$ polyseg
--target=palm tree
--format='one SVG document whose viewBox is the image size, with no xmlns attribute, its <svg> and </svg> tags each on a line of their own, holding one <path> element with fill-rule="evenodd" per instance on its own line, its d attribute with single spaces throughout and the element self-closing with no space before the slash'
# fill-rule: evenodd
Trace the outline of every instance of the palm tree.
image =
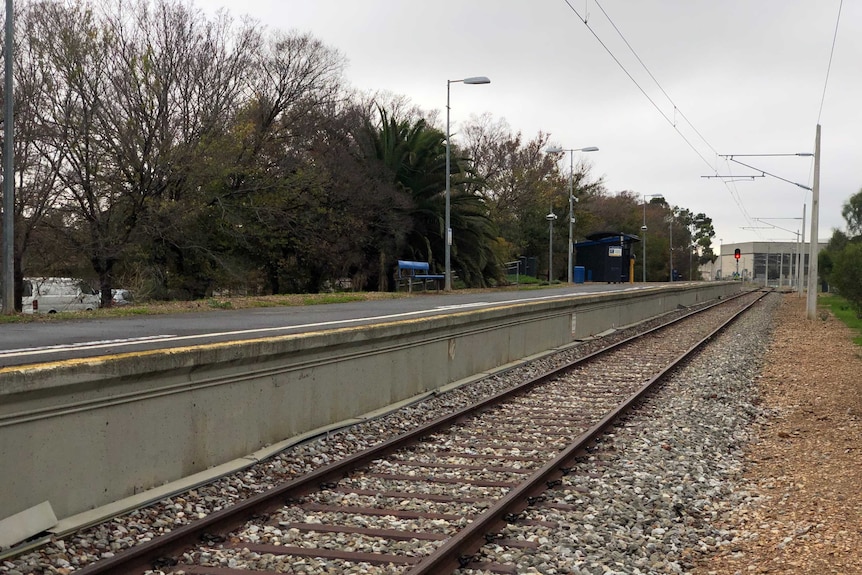
<svg viewBox="0 0 862 575">
<path fill-rule="evenodd" d="M 408 214 L 412 225 L 398 254 L 407 259 L 427 261 L 438 271 L 445 251 L 445 133 L 427 125 L 423 118 L 412 122 L 389 116 L 384 109 L 378 108 L 380 116 L 380 127 L 369 126 L 376 157 L 388 167 L 396 184 L 412 199 Z M 500 275 L 500 267 L 492 249 L 497 240 L 496 230 L 480 197 L 468 190 L 466 186 L 476 187 L 482 184 L 469 169 L 469 161 L 457 154 L 451 163 L 450 212 L 454 238 L 452 253 L 453 268 L 459 271 L 462 280 L 469 286 L 483 286 Z"/>
</svg>

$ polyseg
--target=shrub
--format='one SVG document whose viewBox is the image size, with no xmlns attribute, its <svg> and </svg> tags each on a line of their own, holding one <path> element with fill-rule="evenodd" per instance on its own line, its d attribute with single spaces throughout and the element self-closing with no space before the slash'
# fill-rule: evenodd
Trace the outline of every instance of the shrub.
<svg viewBox="0 0 862 575">
<path fill-rule="evenodd" d="M 852 305 L 858 316 L 862 318 L 862 242 L 850 242 L 842 249 L 832 254 L 833 266 L 830 275 L 830 282 L 847 301 Z"/>
</svg>

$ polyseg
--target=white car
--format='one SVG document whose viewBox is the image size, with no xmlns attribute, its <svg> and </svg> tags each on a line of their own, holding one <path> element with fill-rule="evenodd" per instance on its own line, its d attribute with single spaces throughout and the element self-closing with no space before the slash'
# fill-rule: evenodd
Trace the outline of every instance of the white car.
<svg viewBox="0 0 862 575">
<path fill-rule="evenodd" d="M 23 284 L 22 312 L 27 314 L 40 313 L 54 313 L 68 311 L 75 311 L 94 310 L 100 307 L 101 300 L 98 292 L 81 279 L 57 277 L 44 277 L 42 278 L 25 278 Z"/>
<path fill-rule="evenodd" d="M 125 289 L 111 289 L 112 297 L 112 305 L 116 306 L 120 306 L 129 305 L 133 303 L 133 299 L 132 295 L 130 291 Z"/>
</svg>

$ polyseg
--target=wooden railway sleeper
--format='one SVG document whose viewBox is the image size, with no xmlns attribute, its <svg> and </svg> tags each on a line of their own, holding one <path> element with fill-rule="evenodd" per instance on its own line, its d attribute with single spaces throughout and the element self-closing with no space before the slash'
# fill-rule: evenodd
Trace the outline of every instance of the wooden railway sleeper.
<svg viewBox="0 0 862 575">
<path fill-rule="evenodd" d="M 477 563 L 481 561 L 481 556 L 478 554 L 471 554 L 469 555 L 463 555 L 458 558 L 458 562 L 461 568 L 465 568 L 469 566 L 469 565 L 473 563 Z"/>
<path fill-rule="evenodd" d="M 175 566 L 179 564 L 179 560 L 174 557 L 160 557 L 152 561 L 152 566 L 153 570 L 158 571 L 162 570 L 166 567 L 171 567 Z"/>
<path fill-rule="evenodd" d="M 226 537 L 222 535 L 209 533 L 210 532 L 205 532 L 200 535 L 200 540 L 207 544 L 215 544 L 222 543 L 226 541 Z"/>
</svg>

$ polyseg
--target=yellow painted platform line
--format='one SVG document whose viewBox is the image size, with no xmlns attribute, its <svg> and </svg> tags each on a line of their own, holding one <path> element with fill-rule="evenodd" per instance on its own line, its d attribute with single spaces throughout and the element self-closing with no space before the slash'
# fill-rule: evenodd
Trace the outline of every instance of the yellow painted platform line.
<svg viewBox="0 0 862 575">
<path fill-rule="evenodd" d="M 528 306 L 530 303 L 510 304 L 457 311 L 452 313 L 427 317 L 413 318 L 359 326 L 352 326 L 307 332 L 201 344 L 139 351 L 118 353 L 10 366 L 0 368 L 0 375 L 11 373 L 38 373 L 84 366 L 97 366 L 128 359 L 137 359 L 168 355 L 178 355 L 255 344 L 277 343 L 297 339 L 328 335 L 335 335 L 371 329 L 389 328 L 400 325 L 414 325 L 436 319 L 469 316 L 484 312 Z M 205 337 L 210 334 L 200 334 L 192 336 L 179 336 L 183 338 L 196 337 Z M 170 342 L 170 337 L 157 342 Z M 284 326 L 286 330 L 292 326 Z"/>
</svg>

